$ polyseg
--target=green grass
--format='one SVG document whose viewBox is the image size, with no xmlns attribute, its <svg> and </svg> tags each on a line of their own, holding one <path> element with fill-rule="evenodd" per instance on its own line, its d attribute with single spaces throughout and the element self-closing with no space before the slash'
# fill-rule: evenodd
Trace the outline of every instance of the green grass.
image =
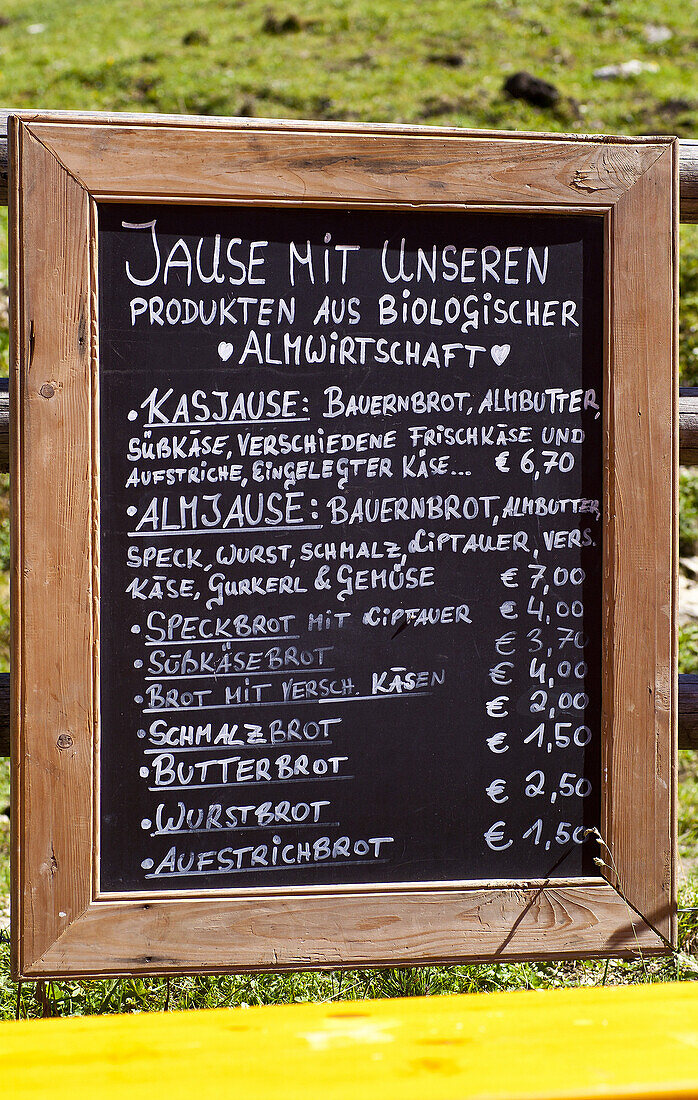
<svg viewBox="0 0 698 1100">
<path fill-rule="evenodd" d="M 679 5 L 661 0 L 539 0 L 282 0 L 186 0 L 48 0 L 42 3 L 5 0 L 0 11 L 0 103 L 18 107 L 221 114 L 437 124 L 470 127 L 618 133 L 671 133 L 698 138 L 698 90 L 694 73 L 698 31 L 696 0 Z M 688 878 L 681 890 L 681 949 L 671 958 L 655 960 L 420 968 L 275 975 L 52 983 L 22 987 L 21 1015 L 130 1012 L 223 1005 L 235 1006 L 320 1000 L 685 979 L 698 978 L 698 874 L 698 759 L 682 752 L 679 837 Z M 698 227 L 681 228 L 681 368 L 684 384 L 698 385 Z M 512 99 L 501 90 L 507 75 L 523 68 L 555 84 L 561 96 L 554 109 L 543 110 Z M 685 555 L 698 553 L 698 474 L 687 470 L 681 478 L 681 550 Z M 9 762 L 0 759 L 0 917 L 7 897 L 9 824 L 3 813 L 9 799 Z M 6 275 L 6 210 L 0 211 L 0 376 L 7 373 Z M 14 1016 L 18 988 L 10 981 L 6 935 L 0 937 L 0 1019 Z M 596 68 L 635 58 L 657 68 L 630 79 L 603 81 L 592 76 Z M 680 671 L 698 670 L 698 625 L 681 631 Z M 0 581 L 0 670 L 8 668 L 7 580 Z M 0 485 L 0 575 L 8 565 L 7 480 Z M 667 25 L 673 36 L 658 46 L 647 41 L 646 25 Z"/>
<path fill-rule="evenodd" d="M 456 994 L 524 989 L 549 989 L 577 986 L 621 985 L 697 979 L 698 963 L 693 954 L 698 946 L 698 913 L 690 910 L 698 904 L 698 890 L 684 887 L 680 902 L 687 911 L 680 913 L 680 948 L 671 956 L 659 959 L 619 960 L 506 965 L 489 963 L 476 966 L 430 967 L 257 975 L 193 976 L 168 979 L 130 979 L 82 982 L 68 981 L 24 984 L 20 990 L 8 979 L 7 943 L 0 943 L 0 1019 L 10 1019 L 19 1011 L 21 1018 L 48 1015 L 91 1015 L 115 1012 L 141 1012 L 196 1008 L 237 1007 L 317 1001 L 351 1001 L 375 998 Z"/>
<path fill-rule="evenodd" d="M 620 132 L 692 132 L 697 110 L 694 64 L 696 33 L 696 3 L 576 0 L 561 6 L 557 0 L 420 0 L 294 0 L 202 0 L 195 6 L 183 0 L 112 2 L 101 0 L 27 2 L 6 0 L 1 10 L 6 23 L 0 30 L 0 102 L 21 106 L 235 114 L 415 122 L 440 122 L 500 128 L 610 130 Z M 503 76 L 524 67 L 559 86 L 562 103 L 552 113 L 510 100 L 502 91 Z M 633 58 L 657 67 L 625 82 L 594 79 L 594 69 Z M 652 46 L 645 34 L 646 24 L 665 24 L 674 32 L 668 41 Z"/>
</svg>

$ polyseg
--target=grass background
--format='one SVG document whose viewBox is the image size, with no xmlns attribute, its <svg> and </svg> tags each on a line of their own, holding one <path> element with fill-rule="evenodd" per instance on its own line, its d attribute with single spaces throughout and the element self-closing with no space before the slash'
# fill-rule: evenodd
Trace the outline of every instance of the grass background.
<svg viewBox="0 0 698 1100">
<path fill-rule="evenodd" d="M 200 0 L 195 6 L 182 0 L 52 0 L 41 3 L 0 0 L 0 103 L 8 107 L 164 112 L 416 123 L 472 127 L 637 134 L 670 133 L 698 139 L 698 90 L 694 70 L 698 43 L 698 3 L 643 0 L 410 0 Z M 693 753 L 680 753 L 681 936 L 679 952 L 662 960 L 414 968 L 303 974 L 25 984 L 21 991 L 10 981 L 6 921 L 9 880 L 8 762 L 0 759 L 0 1016 L 93 1013 L 423 994 L 698 978 L 698 761 Z M 681 369 L 683 384 L 698 385 L 698 227 L 681 227 Z M 0 480 L 0 671 L 9 668 L 7 578 L 9 538 L 6 477 Z M 512 98 L 503 90 L 505 78 L 521 68 L 553 84 L 559 95 L 546 110 Z M 698 555 L 698 472 L 681 473 L 681 554 Z M 0 212 L 0 374 L 7 374 L 7 298 L 6 209 Z M 698 627 L 690 623 L 681 630 L 681 672 L 698 669 Z M 600 67 L 640 61 L 638 75 L 605 80 L 593 75 Z"/>
</svg>

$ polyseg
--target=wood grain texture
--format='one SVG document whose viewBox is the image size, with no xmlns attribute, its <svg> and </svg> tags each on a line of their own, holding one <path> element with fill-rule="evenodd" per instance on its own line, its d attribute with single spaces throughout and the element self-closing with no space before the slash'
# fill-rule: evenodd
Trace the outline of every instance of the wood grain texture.
<svg viewBox="0 0 698 1100">
<path fill-rule="evenodd" d="M 9 469 L 9 379 L 0 379 L 0 473 Z"/>
<path fill-rule="evenodd" d="M 0 757 L 6 757 L 10 755 L 10 674 L 0 674 Z"/>
<path fill-rule="evenodd" d="M 203 195 L 209 200 L 226 201 L 270 198 L 295 201 L 342 202 L 343 198 L 373 204 L 410 203 L 518 204 L 573 203 L 583 200 L 590 206 L 606 206 L 617 199 L 659 157 L 661 146 L 642 143 L 630 146 L 596 144 L 483 135 L 469 141 L 468 131 L 449 135 L 400 132 L 369 136 L 340 130 L 297 131 L 292 124 L 274 130 L 238 128 L 218 129 L 126 125 L 109 129 L 93 124 L 28 122 L 29 132 L 53 149 L 59 159 L 95 197 L 171 197 Z M 142 171 L 146 158 L 150 171 Z"/>
<path fill-rule="evenodd" d="M 677 397 L 675 310 L 677 257 L 673 213 L 675 167 L 673 149 L 669 146 L 615 206 L 612 214 L 610 368 L 607 401 L 606 573 L 605 688 L 606 736 L 604 770 L 610 779 L 602 856 L 610 881 L 672 944 L 675 940 L 675 737 L 676 687 L 674 680 L 676 637 L 676 481 L 675 440 L 672 425 Z"/>
<path fill-rule="evenodd" d="M 311 128 L 321 128 L 323 124 L 299 121 L 239 119 L 221 118 L 197 118 L 193 116 L 156 116 L 125 114 L 115 115 L 102 113 L 77 116 L 112 124 L 153 121 L 168 122 L 173 125 L 193 125 L 197 122 L 204 123 L 209 127 L 217 125 L 223 127 L 235 124 L 241 127 L 258 128 L 263 124 L 271 127 L 290 126 L 298 129 Z M 680 221 L 687 223 L 698 222 L 698 141 L 680 140 Z M 7 120 L 11 113 L 8 109 L 0 111 L 0 205 L 7 203 L 8 172 L 7 139 Z M 462 132 L 452 128 L 416 127 L 411 132 L 451 134 Z M 373 129 L 376 133 L 399 132 L 401 127 L 377 124 Z M 351 124 L 325 124 L 328 129 L 341 129 L 349 132 L 358 129 Z M 76 117 L 74 112 L 52 112 L 52 117 Z M 619 139 L 608 137 L 603 139 L 610 144 Z M 592 140 L 599 140 L 598 135 L 591 135 Z M 552 139 L 560 135 L 548 135 Z"/>
<path fill-rule="evenodd" d="M 681 140 L 680 145 L 680 220 L 687 223 L 698 223 L 698 140 Z"/>
<path fill-rule="evenodd" d="M 698 749 L 698 674 L 684 674 L 679 676 L 679 684 L 678 707 L 679 717 L 678 722 L 679 728 L 678 747 L 682 749 Z"/>
<path fill-rule="evenodd" d="M 9 165 L 7 129 L 9 112 L 0 112 L 0 205 L 8 205 L 8 200 Z"/>
<path fill-rule="evenodd" d="M 13 967 L 17 973 L 43 952 L 79 917 L 91 900 L 90 869 L 85 858 L 92 850 L 92 752 L 93 748 L 91 563 L 88 545 L 92 508 L 90 485 L 91 460 L 89 324 L 88 195 L 40 142 L 16 127 L 12 160 L 18 186 L 12 212 L 13 223 L 20 226 L 19 252 L 14 255 L 11 277 L 18 308 L 12 331 L 12 387 L 13 421 L 18 426 L 12 460 L 14 541 L 12 555 L 14 653 L 11 732 L 12 738 L 15 841 L 19 848 L 13 888 Z"/>
<path fill-rule="evenodd" d="M 247 1009 L 100 1016 L 0 1023 L 4 1091 L 13 1100 L 44 1100 L 52 1096 L 74 1100 L 151 1100 L 155 1095 L 180 1100 L 200 1095 L 219 1098 L 258 1097 L 262 1100 L 532 1100 L 610 1100 L 635 1097 L 685 1100 L 698 1095 L 698 988 L 694 982 L 616 987 L 512 992 L 255 1007 Z"/>
<path fill-rule="evenodd" d="M 598 955 L 663 950 L 674 935 L 673 817 L 674 607 L 674 338 L 673 143 L 666 141 L 604 141 L 383 130 L 358 133 L 351 128 L 286 126 L 98 124 L 33 119 L 13 122 L 14 221 L 22 227 L 12 276 L 18 314 L 14 326 L 14 406 L 21 430 L 12 452 L 17 537 L 13 554 L 15 644 L 13 750 L 17 812 L 15 972 L 28 976 L 239 970 Z M 159 197 L 268 202 L 497 207 L 525 209 L 613 211 L 612 332 L 606 605 L 608 620 L 608 827 L 604 832 L 621 892 L 604 883 L 483 885 L 294 893 L 97 898 L 91 879 L 94 843 L 93 756 L 98 719 L 93 673 L 96 488 L 90 348 L 95 355 L 90 258 L 90 193 L 140 197 L 152 195 L 155 178 Z M 61 735 L 72 741 L 58 750 Z"/>
<path fill-rule="evenodd" d="M 36 978 L 74 973 L 103 976 L 131 973 L 169 973 L 338 968 L 344 966 L 414 965 L 474 961 L 598 956 L 666 952 L 666 944 L 609 885 L 599 884 L 547 885 L 419 891 L 406 891 L 285 897 L 165 899 L 94 903 L 45 953 L 26 968 L 26 976 Z"/>
<path fill-rule="evenodd" d="M 698 465 L 698 388 L 686 387 L 681 387 L 679 398 L 679 461 L 685 465 Z"/>
</svg>

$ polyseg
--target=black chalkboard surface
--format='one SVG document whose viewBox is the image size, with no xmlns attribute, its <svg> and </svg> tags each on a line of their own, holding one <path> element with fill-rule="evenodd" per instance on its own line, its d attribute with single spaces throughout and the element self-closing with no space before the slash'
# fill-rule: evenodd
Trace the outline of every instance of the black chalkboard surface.
<svg viewBox="0 0 698 1100">
<path fill-rule="evenodd" d="M 173 206 L 130 203 L 98 207 L 101 585 L 100 879 L 103 892 L 576 877 L 595 873 L 587 833 L 600 817 L 603 221 L 597 216 Z"/>
</svg>

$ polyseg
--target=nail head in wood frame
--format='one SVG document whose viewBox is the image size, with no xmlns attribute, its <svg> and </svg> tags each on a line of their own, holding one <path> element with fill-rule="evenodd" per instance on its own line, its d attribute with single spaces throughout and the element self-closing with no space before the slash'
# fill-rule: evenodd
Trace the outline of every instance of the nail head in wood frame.
<svg viewBox="0 0 698 1100">
<path fill-rule="evenodd" d="M 33 117 L 10 119 L 13 330 L 13 663 L 14 969 L 24 977 L 352 966 L 658 952 L 675 942 L 675 590 L 677 145 L 675 141 L 309 127 Z"/>
</svg>

